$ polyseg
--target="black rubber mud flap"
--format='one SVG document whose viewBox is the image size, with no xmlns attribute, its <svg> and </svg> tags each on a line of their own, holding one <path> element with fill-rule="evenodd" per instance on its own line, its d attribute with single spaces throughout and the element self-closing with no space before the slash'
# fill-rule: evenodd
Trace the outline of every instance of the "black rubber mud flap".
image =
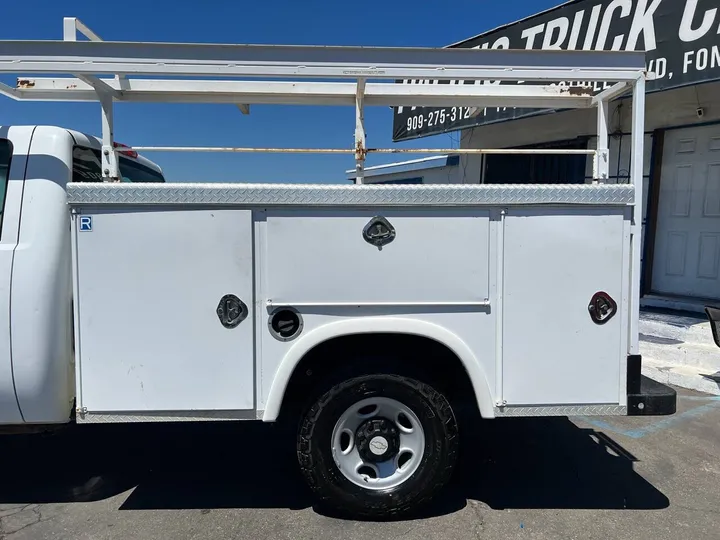
<svg viewBox="0 0 720 540">
<path fill-rule="evenodd" d="M 677 395 L 673 388 L 649 378 L 641 374 L 641 364 L 642 360 L 640 355 L 629 355 L 627 366 L 627 386 L 628 416 L 650 416 L 671 415 L 676 412 Z"/>
</svg>

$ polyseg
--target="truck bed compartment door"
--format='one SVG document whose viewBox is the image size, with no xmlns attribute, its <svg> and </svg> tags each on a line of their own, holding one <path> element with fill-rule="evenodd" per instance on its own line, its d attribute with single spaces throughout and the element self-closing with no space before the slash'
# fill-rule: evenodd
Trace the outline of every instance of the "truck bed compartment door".
<svg viewBox="0 0 720 540">
<path fill-rule="evenodd" d="M 254 408 L 254 388 L 252 212 L 248 210 L 212 209 L 103 208 L 85 210 L 74 218 L 75 284 L 79 333 L 79 378 L 81 406 L 91 413 L 175 412 L 190 411 L 194 416 L 221 411 L 246 411 Z"/>
<path fill-rule="evenodd" d="M 503 399 L 510 405 L 578 405 L 623 404 L 626 400 L 622 366 L 627 355 L 629 274 L 629 212 L 627 208 L 580 207 L 576 208 L 547 208 L 511 209 L 505 221 L 504 245 L 503 370 Z M 596 293 L 605 293 L 617 307 L 613 315 L 599 322 L 593 320 L 593 309 L 589 308 Z"/>
</svg>

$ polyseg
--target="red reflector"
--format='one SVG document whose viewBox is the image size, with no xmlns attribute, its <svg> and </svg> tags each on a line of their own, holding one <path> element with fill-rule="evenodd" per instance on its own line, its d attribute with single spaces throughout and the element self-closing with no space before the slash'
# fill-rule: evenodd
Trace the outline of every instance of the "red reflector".
<svg viewBox="0 0 720 540">
<path fill-rule="evenodd" d="M 138 153 L 136 151 L 132 150 L 123 151 L 119 150 L 118 153 L 132 158 L 136 158 L 138 157 Z M 121 143 L 115 142 L 113 143 L 115 148 L 128 148 L 128 146 Z"/>
</svg>

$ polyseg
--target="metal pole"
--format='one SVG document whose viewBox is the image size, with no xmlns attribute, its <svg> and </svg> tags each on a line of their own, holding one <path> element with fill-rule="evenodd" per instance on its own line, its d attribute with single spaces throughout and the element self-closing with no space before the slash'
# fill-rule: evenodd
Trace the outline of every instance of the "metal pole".
<svg viewBox="0 0 720 540">
<path fill-rule="evenodd" d="M 593 169 L 594 173 L 594 182 L 598 182 L 603 183 L 607 182 L 609 174 L 609 117 L 608 113 L 609 105 L 608 101 L 604 100 L 597 101 L 597 140 L 596 151 L 594 157 L 594 165 Z"/>
<path fill-rule="evenodd" d="M 364 125 L 364 96 L 366 79 L 362 78 L 357 79 L 356 100 L 356 117 L 355 138 L 356 184 L 364 184 L 364 166 L 366 147 L 366 139 Z"/>
<path fill-rule="evenodd" d="M 113 99 L 111 95 L 106 93 L 98 92 L 102 110 L 102 168 L 103 178 L 107 181 L 112 181 L 116 182 L 120 180 L 120 175 L 117 154 L 114 147 Z"/>
<path fill-rule="evenodd" d="M 495 349 L 495 400 L 496 406 L 501 407 L 506 406 L 506 400 L 504 399 L 503 380 L 503 363 L 504 358 L 503 347 L 503 316 L 504 294 L 504 240 L 506 209 L 502 209 L 497 224 L 496 271 L 496 298 L 495 321 L 496 338 Z"/>
<path fill-rule="evenodd" d="M 262 147 L 189 147 L 167 146 L 134 146 L 123 150 L 134 150 L 138 152 L 198 152 L 243 153 L 326 153 L 355 154 L 356 150 L 352 148 L 284 148 Z M 426 148 L 365 148 L 364 153 L 389 153 L 393 154 L 408 153 L 413 154 L 417 153 L 466 154 L 474 155 L 487 154 L 540 154 L 557 155 L 561 154 L 588 155 L 594 154 L 596 150 L 586 149 L 554 149 L 550 148 L 536 149 L 490 149 Z"/>
<path fill-rule="evenodd" d="M 632 103 L 632 131 L 631 154 L 631 173 L 630 177 L 635 189 L 635 202 L 633 208 L 633 223 L 631 227 L 631 278 L 629 302 L 630 325 L 629 348 L 631 354 L 639 354 L 639 315 L 640 293 L 642 225 L 643 207 L 643 180 L 644 158 L 644 123 L 645 101 L 645 78 L 641 77 L 635 82 Z"/>
<path fill-rule="evenodd" d="M 63 20 L 63 41 L 77 41 L 77 33 L 78 31 L 92 41 L 103 41 L 98 34 L 93 31 L 77 18 L 71 17 L 65 17 Z"/>
</svg>

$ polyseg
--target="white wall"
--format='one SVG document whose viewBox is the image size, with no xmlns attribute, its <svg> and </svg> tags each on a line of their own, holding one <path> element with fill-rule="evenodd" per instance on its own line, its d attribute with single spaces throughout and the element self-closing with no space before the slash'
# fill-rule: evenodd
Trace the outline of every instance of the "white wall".
<svg viewBox="0 0 720 540">
<path fill-rule="evenodd" d="M 424 184 L 450 183 L 451 184 L 460 182 L 460 167 L 456 166 L 446 166 L 426 169 L 375 175 L 366 177 L 364 183 L 369 184 L 380 182 L 386 182 L 392 180 L 398 180 L 410 178 L 422 177 Z"/>
</svg>

